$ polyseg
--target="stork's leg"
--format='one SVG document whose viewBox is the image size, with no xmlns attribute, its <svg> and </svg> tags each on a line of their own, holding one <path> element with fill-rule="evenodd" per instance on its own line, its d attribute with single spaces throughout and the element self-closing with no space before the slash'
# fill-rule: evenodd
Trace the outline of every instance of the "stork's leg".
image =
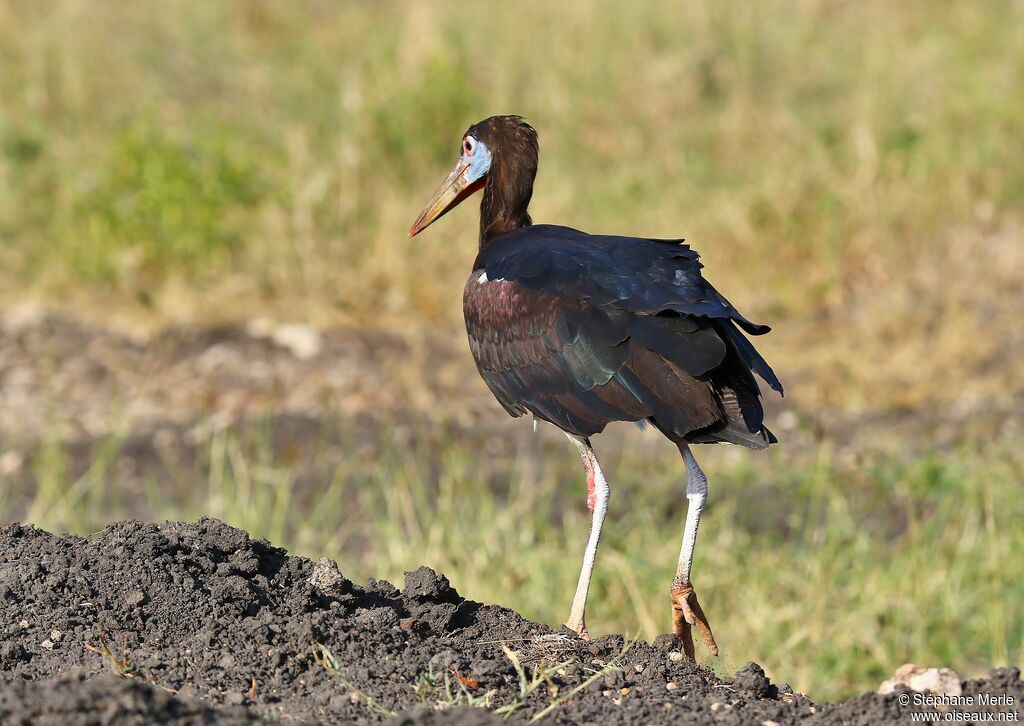
<svg viewBox="0 0 1024 726">
<path fill-rule="evenodd" d="M 585 622 L 585 608 L 602 527 L 607 510 L 610 490 L 588 439 L 567 434 L 570 440 L 578 447 L 586 473 L 588 486 L 588 506 L 592 513 L 592 523 L 570 616 L 565 625 L 584 638 L 589 637 Z"/>
<path fill-rule="evenodd" d="M 671 601 L 673 613 L 673 629 L 676 636 L 681 640 L 686 656 L 694 661 L 695 657 L 691 626 L 696 625 L 712 655 L 718 655 L 718 647 L 698 600 L 690 579 L 694 548 L 701 515 L 706 499 L 708 490 L 707 479 L 687 445 L 683 444 L 679 446 L 687 471 L 687 494 L 688 506 L 683 539 L 675 578 L 671 588 Z"/>
</svg>

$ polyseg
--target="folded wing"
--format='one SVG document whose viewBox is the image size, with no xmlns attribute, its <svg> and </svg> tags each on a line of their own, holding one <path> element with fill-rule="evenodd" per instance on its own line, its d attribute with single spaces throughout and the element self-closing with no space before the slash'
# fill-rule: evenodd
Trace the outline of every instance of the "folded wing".
<svg viewBox="0 0 1024 726">
<path fill-rule="evenodd" d="M 757 335 L 769 330 L 746 319 L 702 278 L 697 254 L 679 242 L 589 235 L 566 227 L 532 226 L 503 236 L 482 250 L 465 290 L 464 308 L 470 345 L 483 378 L 506 411 L 515 416 L 529 412 L 572 433 L 588 436 L 599 431 L 610 421 L 649 421 L 673 440 L 700 442 L 727 441 L 760 448 L 775 440 L 764 424 L 754 371 L 781 392 L 777 377 L 738 328 Z"/>
</svg>

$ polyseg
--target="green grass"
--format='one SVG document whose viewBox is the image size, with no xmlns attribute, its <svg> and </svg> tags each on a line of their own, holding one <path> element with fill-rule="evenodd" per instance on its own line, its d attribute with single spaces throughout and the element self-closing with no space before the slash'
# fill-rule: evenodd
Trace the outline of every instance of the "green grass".
<svg viewBox="0 0 1024 726">
<path fill-rule="evenodd" d="M 771 675 L 821 699 L 835 699 L 873 688 L 903 662 L 950 666 L 967 675 L 1022 661 L 1024 614 L 1017 605 L 1024 596 L 1016 562 L 1024 544 L 1024 505 L 1018 491 L 1024 467 L 1019 448 L 1009 440 L 926 453 L 912 460 L 886 453 L 866 453 L 845 462 L 828 444 L 764 455 L 702 446 L 697 452 L 711 477 L 711 501 L 702 523 L 694 579 L 723 651 L 718 668 L 731 672 L 751 658 L 765 665 Z M 401 584 L 403 572 L 425 563 L 446 573 L 465 597 L 503 604 L 556 627 L 567 616 L 589 523 L 583 478 L 573 452 L 555 434 L 485 442 L 431 440 L 424 430 L 422 444 L 391 457 L 366 458 L 355 444 L 324 445 L 310 460 L 316 471 L 302 487 L 294 486 L 294 462 L 273 456 L 261 436 L 218 433 L 205 448 L 195 469 L 180 472 L 180 487 L 148 487 L 143 510 L 104 470 L 111 451 L 97 453 L 95 469 L 77 483 L 67 480 L 62 454 L 57 449 L 41 450 L 35 463 L 41 478 L 28 518 L 43 527 L 88 533 L 122 516 L 185 518 L 213 515 L 298 553 L 336 558 L 345 574 L 359 581 L 383 576 Z M 668 595 L 686 510 L 681 462 L 654 434 L 621 432 L 626 444 L 603 457 L 613 492 L 588 615 L 591 633 L 626 632 L 650 639 L 670 626 Z M 382 430 L 382 442 L 394 441 L 393 432 Z"/>
</svg>

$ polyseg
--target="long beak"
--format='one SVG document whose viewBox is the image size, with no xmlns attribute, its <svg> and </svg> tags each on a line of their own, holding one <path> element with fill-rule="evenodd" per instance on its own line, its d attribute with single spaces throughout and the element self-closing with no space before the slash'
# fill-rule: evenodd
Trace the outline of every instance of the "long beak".
<svg viewBox="0 0 1024 726">
<path fill-rule="evenodd" d="M 418 234 L 465 199 L 484 186 L 486 175 L 480 179 L 471 183 L 467 181 L 466 176 L 470 165 L 460 160 L 434 194 L 412 226 L 409 232 L 410 238 Z"/>
</svg>

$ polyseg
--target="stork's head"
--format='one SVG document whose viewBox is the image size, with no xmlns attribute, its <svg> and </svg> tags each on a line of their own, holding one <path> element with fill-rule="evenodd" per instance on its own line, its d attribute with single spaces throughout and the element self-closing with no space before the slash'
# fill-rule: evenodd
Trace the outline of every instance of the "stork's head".
<svg viewBox="0 0 1024 726">
<path fill-rule="evenodd" d="M 491 117 L 471 126 L 461 138 L 457 163 L 418 217 L 409 232 L 410 238 L 417 234 L 478 190 L 487 187 L 484 203 L 489 209 L 482 209 L 481 236 L 486 228 L 514 215 L 519 211 L 529 225 L 529 219 L 526 210 L 530 199 L 538 161 L 538 144 L 536 131 L 518 115 L 504 115 Z"/>
</svg>

